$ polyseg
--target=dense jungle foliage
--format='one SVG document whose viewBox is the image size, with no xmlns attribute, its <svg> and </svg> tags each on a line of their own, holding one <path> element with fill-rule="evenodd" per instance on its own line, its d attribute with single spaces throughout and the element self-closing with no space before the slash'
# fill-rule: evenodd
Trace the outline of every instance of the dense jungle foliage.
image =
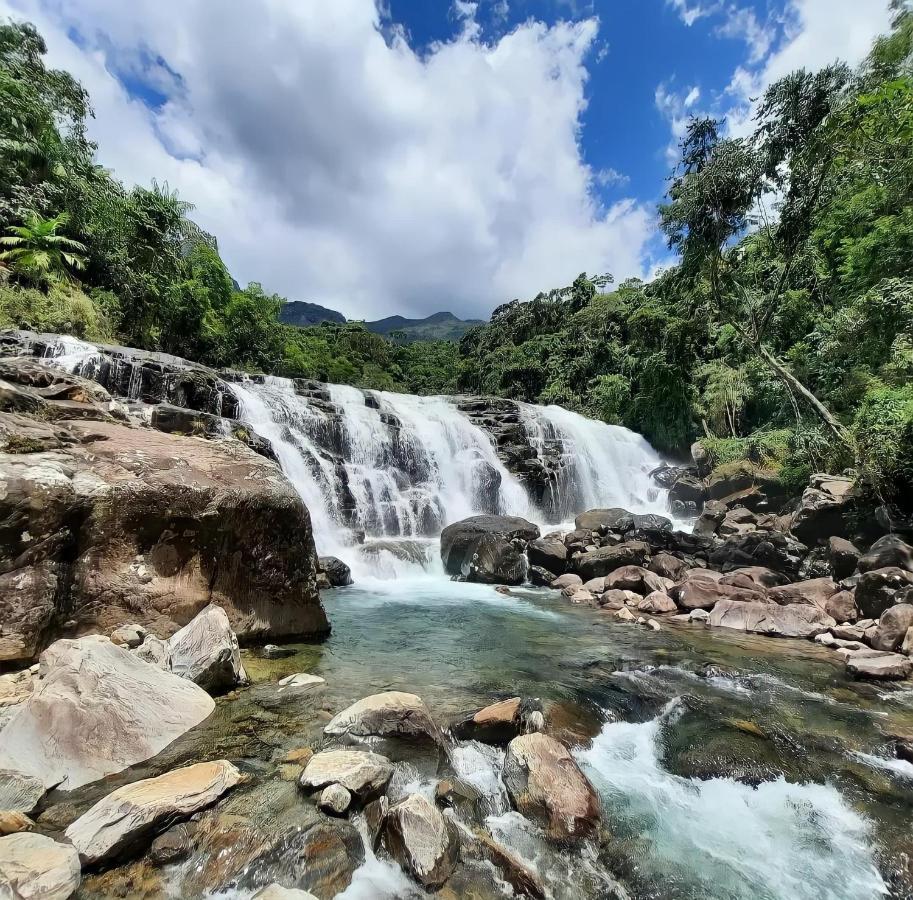
<svg viewBox="0 0 913 900">
<path fill-rule="evenodd" d="M 720 462 L 752 459 L 797 486 L 815 469 L 857 466 L 874 490 L 897 502 L 913 495 L 913 13 L 897 0 L 894 25 L 855 72 L 837 63 L 817 73 L 798 71 L 771 86 L 759 103 L 753 135 L 736 139 L 714 120 L 692 120 L 659 220 L 679 263 L 649 283 L 580 276 L 571 286 L 497 307 L 489 324 L 472 329 L 458 344 L 439 341 L 403 343 L 370 333 L 360 322 L 297 328 L 278 323 L 281 299 L 254 283 L 239 291 L 219 255 L 216 240 L 193 224 L 190 207 L 163 185 L 127 188 L 95 162 L 95 147 L 85 135 L 90 99 L 69 73 L 46 69 L 41 35 L 26 23 L 0 27 L 0 327 L 29 327 L 177 353 L 205 363 L 410 392 L 484 392 L 564 406 L 641 432 L 662 451 L 682 452 L 700 436 Z"/>
</svg>

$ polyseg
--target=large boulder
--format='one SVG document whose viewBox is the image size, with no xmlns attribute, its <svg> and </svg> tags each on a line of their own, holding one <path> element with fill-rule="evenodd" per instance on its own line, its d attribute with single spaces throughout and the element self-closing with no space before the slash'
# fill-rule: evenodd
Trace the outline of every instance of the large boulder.
<svg viewBox="0 0 913 900">
<path fill-rule="evenodd" d="M 901 654 L 874 650 L 853 652 L 848 656 L 846 662 L 847 673 L 858 679 L 887 680 L 901 680 L 909 677 L 913 671 L 913 664 L 909 658 Z"/>
<path fill-rule="evenodd" d="M 68 440 L 55 450 L 24 454 L 0 453 L 0 517 L 6 538 L 0 545 L 0 664 L 32 660 L 66 625 L 79 631 L 110 633 L 120 625 L 137 623 L 162 638 L 172 634 L 212 601 L 224 608 L 239 639 L 322 635 L 329 627 L 316 589 L 316 561 L 310 519 L 300 497 L 276 465 L 236 442 L 176 436 L 108 421 L 68 421 L 57 428 Z"/>
<path fill-rule="evenodd" d="M 763 589 L 753 589 L 725 583 L 696 573 L 694 576 L 687 578 L 670 588 L 669 594 L 682 609 L 690 611 L 698 609 L 711 610 L 721 600 L 736 599 L 740 602 L 767 602 Z"/>
<path fill-rule="evenodd" d="M 574 565 L 577 572 L 584 581 L 594 578 L 607 575 L 624 566 L 645 566 L 649 560 L 650 548 L 646 543 L 639 541 L 629 541 L 617 545 L 601 547 L 583 554 L 576 559 Z"/>
<path fill-rule="evenodd" d="M 853 502 L 853 490 L 854 484 L 853 479 L 817 474 L 812 476 L 809 487 L 805 490 L 794 516 L 791 530 L 798 539 L 809 547 L 827 540 L 832 535 L 845 536 L 847 525 L 846 517 Z"/>
<path fill-rule="evenodd" d="M 176 822 L 186 818 L 212 804 L 241 780 L 239 770 L 227 760 L 200 763 L 174 770 L 160 776 L 125 785 L 103 798 L 67 828 L 66 836 L 76 849 L 83 865 L 90 866 L 125 854 L 147 843 L 155 834 Z"/>
<path fill-rule="evenodd" d="M 656 591 L 665 591 L 666 584 L 660 576 L 640 566 L 633 565 L 620 567 L 604 577 L 603 590 L 630 590 L 643 596 Z"/>
<path fill-rule="evenodd" d="M 913 572 L 913 548 L 897 535 L 893 534 L 888 534 L 877 540 L 863 556 L 858 560 L 858 568 L 860 572 L 866 572 L 878 569 L 889 568 L 899 568 L 909 572 Z"/>
<path fill-rule="evenodd" d="M 700 536 L 711 536 L 717 533 L 728 511 L 726 505 L 719 501 L 708 501 L 704 505 L 701 513 L 694 525 L 694 533 Z"/>
<path fill-rule="evenodd" d="M 299 779 L 299 784 L 305 791 L 315 791 L 333 784 L 339 784 L 366 802 L 384 791 L 393 774 L 393 766 L 387 757 L 367 751 L 339 749 L 323 751 L 314 755 L 307 764 Z"/>
<path fill-rule="evenodd" d="M 913 604 L 907 603 L 901 603 L 887 609 L 880 617 L 876 631 L 871 640 L 871 646 L 875 649 L 883 651 L 894 651 L 901 647 L 908 629 L 913 626 Z"/>
<path fill-rule="evenodd" d="M 648 567 L 650 571 L 664 578 L 670 579 L 674 581 L 678 580 L 688 568 L 688 565 L 682 560 L 668 553 L 662 552 L 653 555 Z"/>
<path fill-rule="evenodd" d="M 433 803 L 422 794 L 412 794 L 390 808 L 384 823 L 384 839 L 388 850 L 401 867 L 425 888 L 432 889 L 441 887 L 454 871 L 459 858 L 459 841 L 455 826 L 450 823 Z"/>
<path fill-rule="evenodd" d="M 74 640 L 60 640 L 41 655 L 40 677 L 31 695 L 0 733 L 0 769 L 15 770 L 40 779 L 47 789 L 58 786 L 68 791 L 153 757 L 178 737 L 208 717 L 215 706 L 210 696 L 195 684 L 138 659 L 134 654 L 97 635 Z"/>
<path fill-rule="evenodd" d="M 330 556 L 320 556 L 318 559 L 318 573 L 324 577 L 329 587 L 339 587 L 348 586 L 353 583 L 350 567 L 341 560 L 336 557 Z"/>
<path fill-rule="evenodd" d="M 630 530 L 634 527 L 634 519 L 632 514 L 626 510 L 619 508 L 611 508 L 607 509 L 592 509 L 577 515 L 575 519 L 575 530 L 605 534 L 610 531 L 623 534 Z"/>
<path fill-rule="evenodd" d="M 680 477 L 674 482 L 669 490 L 668 498 L 670 503 L 679 502 L 685 504 L 695 504 L 698 508 L 702 506 L 707 496 L 707 489 L 703 481 L 693 475 L 685 474 Z"/>
<path fill-rule="evenodd" d="M 43 835 L 31 833 L 19 833 L 0 838 L 0 896 L 6 900 L 66 900 L 78 889 L 81 879 L 80 861 L 76 850 L 68 844 L 59 843 Z"/>
<path fill-rule="evenodd" d="M 829 537 L 827 554 L 830 564 L 832 576 L 836 581 L 840 581 L 850 576 L 855 571 L 861 555 L 857 547 L 847 539 L 837 536 Z"/>
<path fill-rule="evenodd" d="M 386 737 L 429 738 L 438 743 L 443 738 L 424 701 L 416 695 L 397 691 L 388 691 L 363 698 L 336 715 L 325 727 L 324 732 L 329 735 L 351 735 L 357 737 L 379 736 Z"/>
<path fill-rule="evenodd" d="M 560 538 L 547 536 L 531 541 L 527 547 L 527 557 L 530 565 L 539 567 L 557 576 L 563 574 L 567 565 L 567 549 Z"/>
<path fill-rule="evenodd" d="M 595 791 L 565 746 L 554 738 L 540 732 L 516 737 L 509 743 L 502 771 L 502 778 L 514 807 L 524 815 L 542 824 L 552 838 L 562 841 L 581 839 L 593 831 L 599 820 L 599 803 Z"/>
<path fill-rule="evenodd" d="M 677 606 L 675 602 L 668 594 L 663 591 L 655 591 L 650 593 L 641 601 L 636 605 L 639 612 L 647 614 L 658 614 L 673 613 L 677 611 Z"/>
<path fill-rule="evenodd" d="M 825 612 L 839 623 L 854 622 L 859 618 L 859 612 L 856 606 L 854 592 L 842 590 L 834 594 L 826 601 L 825 608 Z"/>
<path fill-rule="evenodd" d="M 537 526 L 519 517 L 485 515 L 472 517 L 447 526 L 441 533 L 441 555 L 445 570 L 449 574 L 469 581 L 490 584 L 522 584 L 525 578 L 527 562 L 522 552 L 527 543 L 539 537 L 539 530 Z"/>
<path fill-rule="evenodd" d="M 211 693 L 227 690 L 247 680 L 241 661 L 238 640 L 231 628 L 227 614 L 221 607 L 211 604 L 168 640 L 172 672 L 197 684 Z"/>
<path fill-rule="evenodd" d="M 731 599 L 724 599 L 717 603 L 710 613 L 709 625 L 714 626 L 778 637 L 792 637 L 811 638 L 837 624 L 832 618 L 815 606 L 800 604 L 782 606 L 754 601 L 742 602 Z"/>
<path fill-rule="evenodd" d="M 808 552 L 808 548 L 794 539 L 782 533 L 759 531 L 730 537 L 710 552 L 709 561 L 712 565 L 725 570 L 750 566 L 763 566 L 794 579 L 798 577 L 801 565 Z"/>
<path fill-rule="evenodd" d="M 771 588 L 768 592 L 768 597 L 781 605 L 798 604 L 806 604 L 815 606 L 822 610 L 826 608 L 827 601 L 840 590 L 838 585 L 829 577 L 812 579 L 783 586 Z"/>
<path fill-rule="evenodd" d="M 855 590 L 856 605 L 864 617 L 875 619 L 879 618 L 883 612 L 900 601 L 902 595 L 913 582 L 913 573 L 897 567 L 887 567 L 867 571 L 859 577 Z"/>
</svg>

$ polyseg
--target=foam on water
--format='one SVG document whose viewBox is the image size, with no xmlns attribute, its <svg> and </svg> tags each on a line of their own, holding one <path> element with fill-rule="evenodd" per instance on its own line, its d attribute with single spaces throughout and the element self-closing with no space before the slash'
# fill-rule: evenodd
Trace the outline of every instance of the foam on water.
<svg viewBox="0 0 913 900">
<path fill-rule="evenodd" d="M 590 748 L 578 751 L 576 756 L 604 798 L 609 818 L 646 836 L 649 846 L 642 868 L 668 879 L 673 872 L 683 885 L 692 884 L 695 888 L 680 895 L 734 900 L 854 900 L 884 896 L 888 891 L 872 861 L 867 822 L 829 785 L 791 784 L 782 779 L 753 787 L 723 778 L 700 781 L 672 775 L 661 767 L 658 741 L 664 720 L 677 714 L 678 701 L 672 701 L 660 716 L 646 723 L 607 723 Z"/>
</svg>

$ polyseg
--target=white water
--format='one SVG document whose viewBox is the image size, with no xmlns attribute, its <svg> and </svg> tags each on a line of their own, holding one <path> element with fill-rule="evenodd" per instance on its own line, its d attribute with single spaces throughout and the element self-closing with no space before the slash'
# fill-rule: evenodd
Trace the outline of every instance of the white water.
<svg viewBox="0 0 913 900">
<path fill-rule="evenodd" d="M 662 768 L 658 743 L 665 718 L 677 715 L 677 701 L 672 701 L 658 718 L 646 723 L 617 722 L 606 724 L 589 749 L 578 751 L 576 756 L 604 798 L 608 818 L 649 838 L 642 869 L 675 876 L 683 885 L 694 884 L 694 896 L 732 900 L 854 900 L 884 896 L 888 892 L 872 861 L 866 821 L 829 785 L 791 784 L 782 779 L 753 787 L 723 778 L 697 781 L 670 774 Z"/>
</svg>

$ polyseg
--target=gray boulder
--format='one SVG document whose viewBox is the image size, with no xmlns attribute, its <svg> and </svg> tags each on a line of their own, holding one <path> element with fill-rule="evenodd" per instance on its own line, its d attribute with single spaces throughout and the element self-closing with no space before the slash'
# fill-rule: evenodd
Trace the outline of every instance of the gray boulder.
<svg viewBox="0 0 913 900">
<path fill-rule="evenodd" d="M 634 527 L 634 516 L 626 510 L 619 508 L 609 508 L 607 509 L 592 509 L 578 515 L 575 519 L 575 530 L 605 534 L 610 531 L 623 534 L 630 530 Z"/>
<path fill-rule="evenodd" d="M 556 537 L 544 537 L 531 541 L 527 546 L 527 557 L 531 566 L 536 566 L 560 576 L 565 570 L 567 565 L 567 549 L 562 541 Z"/>
<path fill-rule="evenodd" d="M 339 587 L 351 585 L 353 582 L 351 575 L 351 570 L 348 565 L 336 557 L 330 556 L 320 556 L 318 559 L 318 575 L 324 575 L 330 587 Z"/>
<path fill-rule="evenodd" d="M 448 526 L 441 532 L 441 555 L 445 570 L 449 574 L 469 581 L 490 584 L 522 584 L 525 578 L 527 564 L 523 551 L 529 542 L 539 537 L 539 527 L 519 517 L 486 515 L 469 518 Z"/>
<path fill-rule="evenodd" d="M 863 617 L 878 619 L 885 610 L 901 601 L 901 595 L 913 584 L 913 573 L 898 567 L 887 567 L 867 571 L 859 577 L 855 587 L 855 602 Z"/>
<path fill-rule="evenodd" d="M 227 690 L 247 680 L 241 661 L 238 640 L 231 628 L 227 614 L 221 607 L 211 604 L 168 640 L 172 672 L 197 684 L 211 693 Z"/>
<path fill-rule="evenodd" d="M 913 573 L 913 548 L 905 542 L 896 534 L 888 534 L 876 541 L 870 548 L 868 552 L 859 559 L 858 568 L 861 573 L 879 569 L 890 568 L 898 568 Z"/>
<path fill-rule="evenodd" d="M 645 566 L 649 559 L 650 549 L 647 544 L 639 541 L 629 541 L 613 546 L 605 546 L 585 553 L 576 559 L 575 564 L 576 571 L 584 581 L 594 578 L 607 575 L 624 566 Z"/>
<path fill-rule="evenodd" d="M 709 624 L 716 627 L 722 627 L 770 636 L 811 638 L 826 631 L 837 623 L 832 618 L 815 606 L 795 604 L 783 606 L 773 604 L 725 599 L 717 603 L 710 613 Z"/>
<path fill-rule="evenodd" d="M 913 605 L 906 603 L 901 603 L 890 608 L 881 615 L 876 632 L 871 641 L 871 645 L 874 649 L 884 651 L 894 651 L 901 647 L 908 630 L 913 624 Z"/>
<path fill-rule="evenodd" d="M 901 680 L 909 677 L 913 671 L 913 664 L 908 657 L 901 654 L 872 650 L 850 653 L 847 658 L 846 665 L 847 673 L 858 679 L 887 680 Z"/>
<path fill-rule="evenodd" d="M 828 558 L 830 563 L 832 576 L 836 582 L 848 577 L 855 571 L 861 555 L 859 550 L 847 539 L 837 536 L 831 536 L 828 541 Z"/>
<path fill-rule="evenodd" d="M 365 802 L 375 797 L 384 791 L 393 774 L 393 767 L 389 759 L 381 755 L 366 751 L 340 749 L 323 751 L 314 755 L 307 764 L 299 779 L 299 785 L 307 791 L 319 790 L 338 783 Z"/>
<path fill-rule="evenodd" d="M 448 821 L 433 803 L 421 794 L 413 794 L 389 808 L 384 825 L 384 838 L 388 851 L 404 870 L 425 888 L 434 889 L 441 887 L 454 871 L 459 858 L 459 842 L 455 827 Z"/>
<path fill-rule="evenodd" d="M 441 733 L 424 702 L 417 695 L 396 691 L 388 691 L 363 698 L 336 715 L 324 729 L 325 734 L 338 736 L 346 734 L 358 737 L 377 736 L 388 737 L 429 738 L 439 744 L 442 740 Z"/>
</svg>

